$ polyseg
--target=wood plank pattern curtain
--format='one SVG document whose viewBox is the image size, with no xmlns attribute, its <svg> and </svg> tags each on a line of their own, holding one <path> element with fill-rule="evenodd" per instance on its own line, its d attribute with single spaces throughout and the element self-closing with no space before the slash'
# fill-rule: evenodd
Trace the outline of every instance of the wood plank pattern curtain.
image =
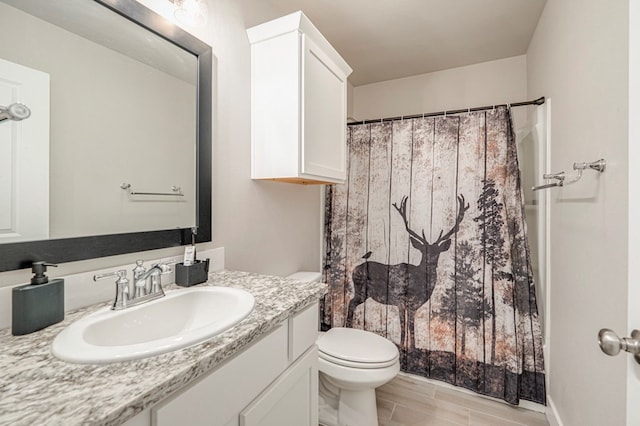
<svg viewBox="0 0 640 426">
<path fill-rule="evenodd" d="M 524 216 L 523 198 L 510 113 L 506 106 L 492 110 L 445 116 L 350 126 L 348 142 L 348 182 L 327 188 L 325 240 L 326 245 L 324 278 L 331 288 L 323 303 L 322 328 L 345 326 L 368 330 L 391 340 L 399 346 L 403 371 L 441 380 L 516 404 L 523 399 L 545 404 L 545 388 L 541 330 L 539 324 Z"/>
</svg>

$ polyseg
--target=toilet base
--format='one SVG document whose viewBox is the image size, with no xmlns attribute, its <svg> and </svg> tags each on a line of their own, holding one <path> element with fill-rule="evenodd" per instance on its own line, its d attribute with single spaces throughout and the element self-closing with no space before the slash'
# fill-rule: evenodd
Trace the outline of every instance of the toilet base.
<svg viewBox="0 0 640 426">
<path fill-rule="evenodd" d="M 321 373 L 320 385 L 319 412 L 319 423 L 324 426 L 378 426 L 377 409 L 376 403 L 375 388 L 353 391 L 337 388 L 326 382 L 323 378 Z"/>
<path fill-rule="evenodd" d="M 338 412 L 338 426 L 346 425 L 378 426 L 377 409 L 376 404 L 375 389 L 369 389 L 361 391 L 355 391 L 341 390 L 341 393 Z"/>
</svg>

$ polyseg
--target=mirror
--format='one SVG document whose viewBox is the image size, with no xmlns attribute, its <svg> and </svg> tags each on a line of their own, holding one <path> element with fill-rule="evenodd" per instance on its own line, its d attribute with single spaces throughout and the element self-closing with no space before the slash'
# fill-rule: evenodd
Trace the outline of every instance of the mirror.
<svg viewBox="0 0 640 426">
<path fill-rule="evenodd" d="M 9 185 L 13 195 L 2 198 L 4 179 L 0 175 L 0 203 L 5 206 L 13 200 L 12 211 L 0 213 L 0 230 L 9 217 L 22 225 L 25 232 L 0 232 L 0 252 L 0 271 L 25 268 L 34 260 L 65 262 L 179 245 L 191 243 L 191 229 L 197 227 L 196 242 L 211 241 L 211 48 L 207 45 L 133 0 L 67 0 L 61 3 L 42 0 L 0 0 L 0 32 L 9 31 L 4 40 L 16 40 L 0 47 L 0 72 L 10 73 L 28 81 L 18 87 L 34 86 L 31 116 L 20 122 L 0 122 L 0 142 L 6 133 L 23 138 L 3 145 L 12 147 L 8 158 L 27 158 L 27 165 L 18 165 L 12 174 L 20 184 L 33 185 L 25 190 L 16 190 L 16 183 Z M 21 95 L 18 100 L 26 104 L 21 89 L 3 88 L 1 82 L 9 80 L 0 75 L 0 106 L 11 101 L 16 92 Z M 32 220 L 34 226 L 23 227 L 26 219 Z M 41 130 L 32 130 L 39 120 Z M 37 80 L 49 82 L 49 89 Z"/>
</svg>

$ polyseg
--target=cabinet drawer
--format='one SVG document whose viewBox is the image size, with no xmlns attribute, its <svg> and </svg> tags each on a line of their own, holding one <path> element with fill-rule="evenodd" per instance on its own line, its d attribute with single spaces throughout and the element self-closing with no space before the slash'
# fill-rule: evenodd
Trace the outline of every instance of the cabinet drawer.
<svg viewBox="0 0 640 426">
<path fill-rule="evenodd" d="M 319 311 L 319 304 L 316 302 L 293 317 L 289 319 L 289 361 L 291 362 L 295 360 L 308 350 L 308 348 L 315 344 L 318 335 Z"/>
<path fill-rule="evenodd" d="M 152 425 L 161 426 L 188 425 L 192 426 L 203 425 L 224 424 L 234 416 L 251 401 L 286 369 L 288 362 L 287 344 L 288 336 L 288 327 L 286 323 L 265 337 L 187 389 L 165 400 L 152 409 Z"/>
</svg>

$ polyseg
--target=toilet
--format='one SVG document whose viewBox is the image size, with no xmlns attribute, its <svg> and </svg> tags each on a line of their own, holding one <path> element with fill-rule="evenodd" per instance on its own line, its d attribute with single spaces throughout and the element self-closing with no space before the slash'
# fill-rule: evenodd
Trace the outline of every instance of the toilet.
<svg viewBox="0 0 640 426">
<path fill-rule="evenodd" d="M 371 332 L 350 328 L 334 327 L 328 331 L 320 334 L 316 342 L 319 354 L 319 421 L 322 426 L 378 426 L 375 392 L 375 388 L 385 384 L 396 376 L 400 369 L 398 348 L 392 342 Z M 289 276 L 288 278 L 304 281 L 320 281 L 321 273 L 299 272 Z"/>
</svg>

